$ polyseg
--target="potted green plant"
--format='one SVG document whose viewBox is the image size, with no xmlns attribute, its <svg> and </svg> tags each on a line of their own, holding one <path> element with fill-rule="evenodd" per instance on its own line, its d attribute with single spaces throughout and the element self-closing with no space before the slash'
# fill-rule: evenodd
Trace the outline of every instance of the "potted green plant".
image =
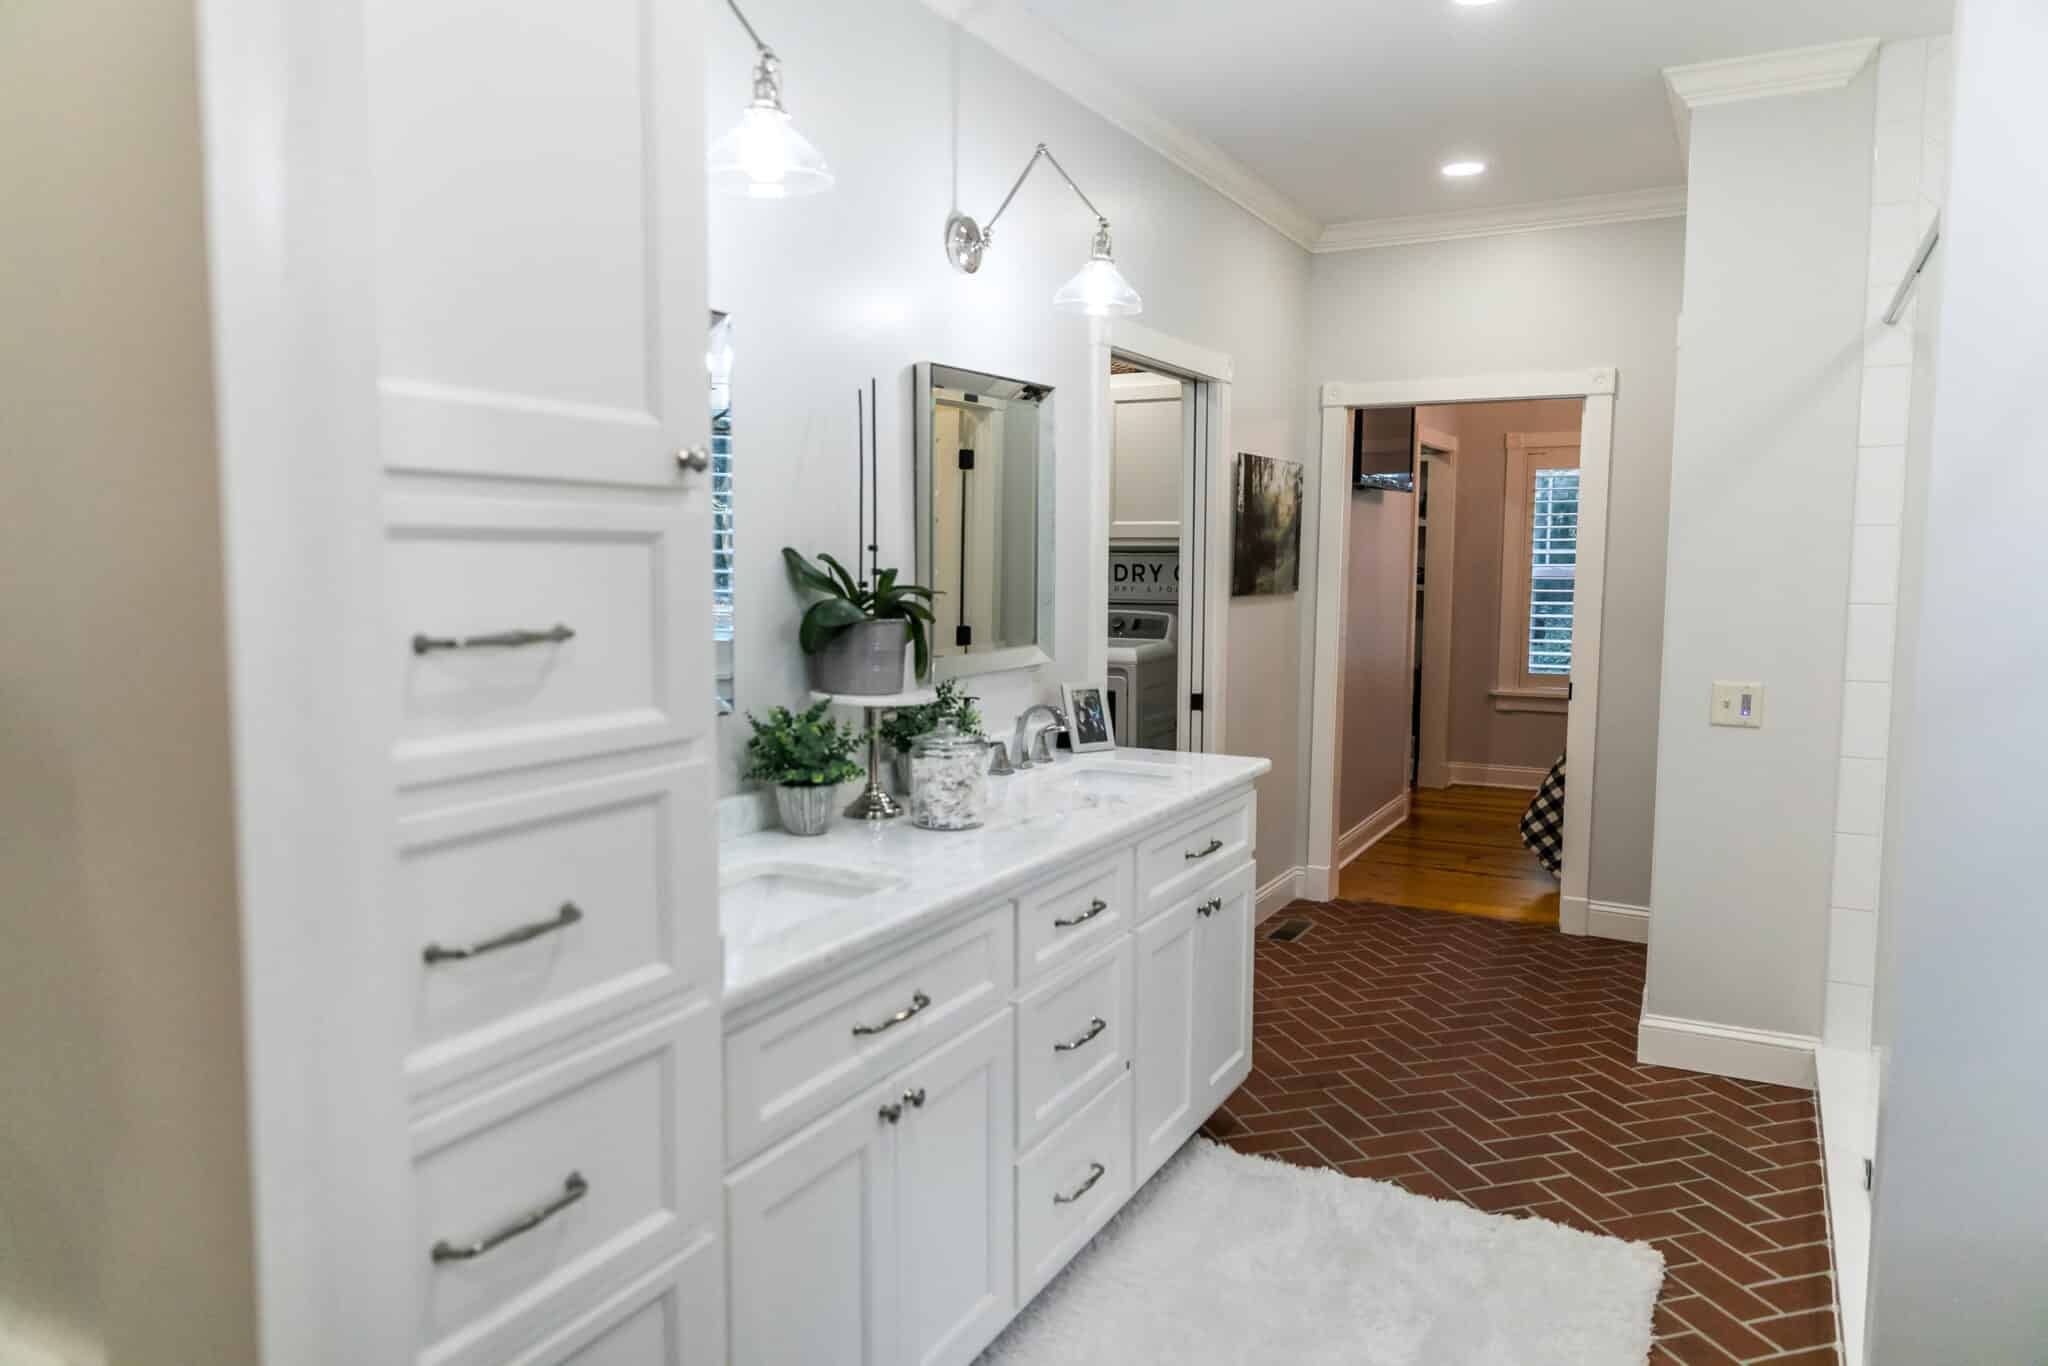
<svg viewBox="0 0 2048 1366">
<path fill-rule="evenodd" d="M 982 718 L 975 705 L 978 699 L 963 692 L 958 680 L 946 679 L 936 684 L 936 697 L 932 703 L 895 709 L 882 721 L 880 728 L 881 739 L 890 747 L 898 792 L 907 794 L 910 788 L 908 758 L 916 741 L 942 724 L 950 723 L 963 735 L 978 736 L 982 735 Z"/>
<path fill-rule="evenodd" d="M 862 739 L 856 731 L 828 718 L 830 703 L 821 701 L 800 714 L 779 706 L 769 710 L 766 720 L 747 714 L 753 733 L 747 747 L 747 776 L 774 785 L 780 819 L 788 833 L 805 836 L 822 835 L 830 827 L 837 785 L 860 778 L 864 771 L 852 760 Z"/>
<path fill-rule="evenodd" d="M 799 593 L 820 595 L 803 613 L 798 640 L 809 661 L 812 687 L 821 692 L 867 696 L 903 693 L 905 640 L 914 647 L 916 679 L 923 680 L 930 672 L 930 646 L 926 625 L 934 620 L 929 604 L 934 591 L 918 585 L 899 583 L 897 569 L 878 569 L 873 585 L 857 582 L 848 570 L 829 553 L 818 556 L 830 573 L 787 546 L 782 551 L 792 584 Z"/>
</svg>

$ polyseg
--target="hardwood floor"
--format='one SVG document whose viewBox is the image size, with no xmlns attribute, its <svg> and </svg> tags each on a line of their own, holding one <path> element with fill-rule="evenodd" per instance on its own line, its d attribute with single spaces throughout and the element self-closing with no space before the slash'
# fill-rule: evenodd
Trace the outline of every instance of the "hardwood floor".
<svg viewBox="0 0 2048 1366">
<path fill-rule="evenodd" d="M 1528 924 L 1558 924 L 1558 882 L 1521 843 L 1517 824 L 1533 793 L 1516 789 L 1456 786 L 1446 789 L 1414 789 L 1409 819 L 1341 871 L 1337 899 L 1460 913 Z"/>
</svg>

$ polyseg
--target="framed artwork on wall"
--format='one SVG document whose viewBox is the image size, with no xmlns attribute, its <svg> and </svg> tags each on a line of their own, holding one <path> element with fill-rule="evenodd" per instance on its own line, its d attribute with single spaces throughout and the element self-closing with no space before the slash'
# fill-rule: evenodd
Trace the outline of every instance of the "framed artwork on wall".
<svg viewBox="0 0 2048 1366">
<path fill-rule="evenodd" d="M 1298 591 L 1300 575 L 1301 520 L 1304 497 L 1304 466 L 1300 463 L 1239 452 L 1235 483 L 1231 593 L 1232 597 L 1287 594 Z"/>
</svg>

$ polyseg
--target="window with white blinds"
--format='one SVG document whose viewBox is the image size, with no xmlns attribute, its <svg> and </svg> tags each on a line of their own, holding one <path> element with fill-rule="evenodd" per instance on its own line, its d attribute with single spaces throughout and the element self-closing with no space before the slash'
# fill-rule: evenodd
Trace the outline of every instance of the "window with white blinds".
<svg viewBox="0 0 2048 1366">
<path fill-rule="evenodd" d="M 1530 676 L 1569 677 L 1571 666 L 1579 500 L 1579 469 L 1538 469 L 1533 472 L 1530 496 L 1529 561 L 1529 596 L 1527 606 L 1527 629 L 1524 637 L 1525 669 Z"/>
</svg>

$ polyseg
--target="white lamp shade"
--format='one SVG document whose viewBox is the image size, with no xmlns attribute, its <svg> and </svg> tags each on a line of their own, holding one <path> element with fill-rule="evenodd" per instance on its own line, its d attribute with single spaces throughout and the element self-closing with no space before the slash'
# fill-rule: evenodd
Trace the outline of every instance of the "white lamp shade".
<svg viewBox="0 0 2048 1366">
<path fill-rule="evenodd" d="M 1093 316 L 1135 316 L 1142 312 L 1142 301 L 1138 293 L 1122 275 L 1110 258 L 1098 254 L 1054 294 L 1054 306 L 1061 311 Z"/>
<path fill-rule="evenodd" d="M 738 125 L 712 145 L 707 162 L 711 187 L 723 193 L 756 198 L 785 198 L 822 192 L 833 186 L 834 178 L 818 150 L 792 126 L 788 113 L 769 104 L 757 103 L 747 106 Z"/>
</svg>

